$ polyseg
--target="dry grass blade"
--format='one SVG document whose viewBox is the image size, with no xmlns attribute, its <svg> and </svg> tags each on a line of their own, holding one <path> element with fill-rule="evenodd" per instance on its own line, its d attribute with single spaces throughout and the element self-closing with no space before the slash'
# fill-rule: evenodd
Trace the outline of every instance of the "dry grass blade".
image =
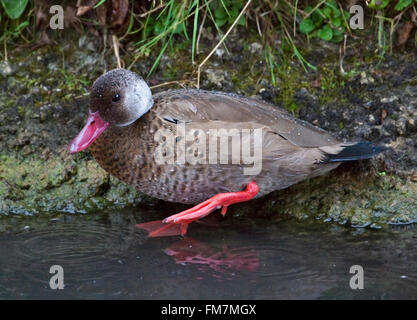
<svg viewBox="0 0 417 320">
<path fill-rule="evenodd" d="M 188 83 L 193 82 L 189 80 L 182 80 L 180 81 L 170 81 L 159 84 L 152 86 L 149 87 L 152 89 L 153 89 L 157 88 L 174 84 L 176 84 L 182 87 L 182 88 L 186 88 L 185 84 Z"/>
<path fill-rule="evenodd" d="M 197 74 L 197 88 L 199 88 L 200 87 L 200 83 L 201 67 L 206 63 L 221 44 L 222 44 L 229 34 L 234 27 L 245 12 L 249 6 L 251 4 L 252 0 L 248 0 L 241 12 L 240 13 L 234 21 L 233 23 L 225 34 L 217 44 L 202 62 L 199 64 Z"/>
<path fill-rule="evenodd" d="M 113 46 L 114 52 L 117 62 L 118 69 L 119 68 L 123 67 L 122 66 L 120 57 L 119 52 L 119 41 L 116 35 L 113 34 L 112 37 Z"/>
</svg>

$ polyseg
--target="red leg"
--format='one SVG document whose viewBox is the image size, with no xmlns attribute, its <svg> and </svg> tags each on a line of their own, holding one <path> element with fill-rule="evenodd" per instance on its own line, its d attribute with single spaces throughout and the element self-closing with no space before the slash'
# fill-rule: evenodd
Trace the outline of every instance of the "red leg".
<svg viewBox="0 0 417 320">
<path fill-rule="evenodd" d="M 198 220 L 208 215 L 213 211 L 222 208 L 221 214 L 225 215 L 229 205 L 250 200 L 258 193 L 259 189 L 258 185 L 253 181 L 246 186 L 245 191 L 218 194 L 203 202 L 189 209 L 169 217 L 161 221 L 155 221 L 139 224 L 136 226 L 149 232 L 149 237 L 158 237 L 178 235 L 185 235 L 189 223 Z"/>
</svg>

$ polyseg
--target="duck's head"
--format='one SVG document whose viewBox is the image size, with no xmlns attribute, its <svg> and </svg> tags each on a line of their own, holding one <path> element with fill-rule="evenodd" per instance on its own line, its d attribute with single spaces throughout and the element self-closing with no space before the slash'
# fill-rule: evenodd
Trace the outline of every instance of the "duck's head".
<svg viewBox="0 0 417 320">
<path fill-rule="evenodd" d="M 153 104 L 152 94 L 150 89 L 144 80 L 135 73 L 124 69 L 114 69 L 100 76 L 94 83 L 90 92 L 90 106 L 88 118 L 86 124 L 79 134 L 73 140 L 68 147 L 69 153 L 75 153 L 83 150 L 90 146 L 109 126 L 123 127 L 131 124 L 137 120 L 151 108 Z"/>
</svg>

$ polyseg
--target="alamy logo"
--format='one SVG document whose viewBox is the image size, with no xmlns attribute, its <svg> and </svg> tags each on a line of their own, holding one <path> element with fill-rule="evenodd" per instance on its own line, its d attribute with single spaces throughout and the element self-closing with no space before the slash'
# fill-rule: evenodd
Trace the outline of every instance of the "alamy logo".
<svg viewBox="0 0 417 320">
<path fill-rule="evenodd" d="M 242 165 L 244 175 L 256 175 L 260 173 L 262 169 L 262 150 L 263 128 L 230 128 L 226 129 L 222 128 L 213 128 L 205 130 L 190 128 L 186 128 L 186 123 L 178 123 L 176 126 L 176 133 L 167 129 L 159 129 L 154 136 L 154 141 L 159 143 L 154 154 L 156 163 L 161 165 L 168 164 L 183 164 L 187 163 L 192 165 L 201 164 L 238 164 Z"/>
<path fill-rule="evenodd" d="M 50 7 L 49 12 L 50 14 L 54 14 L 53 15 L 50 19 L 49 24 L 51 29 L 64 29 L 64 11 L 61 5 L 54 5 Z"/>
<path fill-rule="evenodd" d="M 57 289 L 61 290 L 64 289 L 64 270 L 62 266 L 60 265 L 53 265 L 52 267 L 51 265 L 49 272 L 50 274 L 54 274 L 50 279 L 49 284 L 51 289 L 55 290 Z"/>
<path fill-rule="evenodd" d="M 364 12 L 362 6 L 358 5 L 352 5 L 354 6 L 350 7 L 349 12 L 353 15 L 349 20 L 349 24 L 351 29 L 355 30 L 356 29 L 364 29 Z"/>
<path fill-rule="evenodd" d="M 351 289 L 356 290 L 356 289 L 360 289 L 360 290 L 364 289 L 364 270 L 362 266 L 358 265 L 352 265 L 349 270 L 350 274 L 355 274 L 351 277 L 349 285 Z"/>
</svg>

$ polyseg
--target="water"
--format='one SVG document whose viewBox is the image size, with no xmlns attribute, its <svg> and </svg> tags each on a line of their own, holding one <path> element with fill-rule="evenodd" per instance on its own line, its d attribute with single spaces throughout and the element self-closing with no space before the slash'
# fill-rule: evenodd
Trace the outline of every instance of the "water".
<svg viewBox="0 0 417 320">
<path fill-rule="evenodd" d="M 134 224 L 165 217 L 179 209 L 171 206 L 157 206 L 84 215 L 64 214 L 31 217 L 23 216 L 0 216 L 0 299 L 169 299 L 417 299 L 417 230 L 413 225 L 382 230 L 355 229 L 317 221 L 303 221 L 287 220 L 272 222 L 268 219 L 256 217 L 238 217 L 232 209 L 224 219 L 217 214 L 190 226 L 187 238 L 175 237 L 148 239 L 145 232 L 136 228 Z M 63 266 L 65 289 L 52 291 L 48 282 L 52 276 L 49 272 L 51 265 Z M 352 276 L 349 272 L 351 265 L 361 265 L 364 270 L 364 290 L 352 290 L 348 284 Z"/>
</svg>

